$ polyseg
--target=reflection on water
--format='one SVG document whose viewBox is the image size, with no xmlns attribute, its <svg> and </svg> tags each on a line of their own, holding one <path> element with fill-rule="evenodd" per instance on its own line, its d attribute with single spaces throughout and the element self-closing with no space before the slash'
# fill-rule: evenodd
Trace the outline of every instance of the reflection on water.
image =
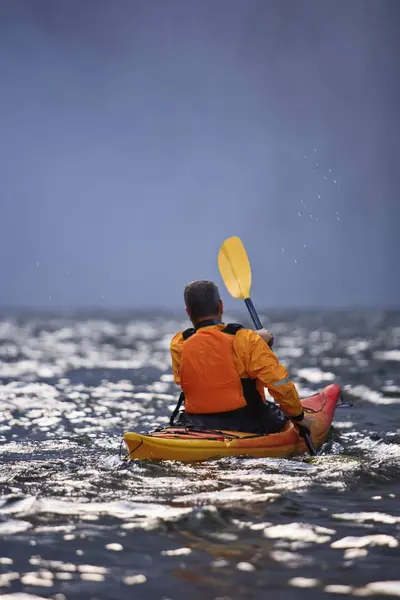
<svg viewBox="0 0 400 600">
<path fill-rule="evenodd" d="M 118 318 L 85 320 L 61 318 L 3 318 L 0 323 L 0 598 L 17 600 L 111 598 L 175 599 L 200 598 L 220 599 L 257 598 L 400 597 L 399 573 L 400 491 L 400 314 L 392 313 L 326 315 L 322 314 L 278 315 L 275 320 L 276 351 L 288 367 L 304 397 L 333 380 L 340 382 L 354 406 L 338 409 L 333 433 L 318 458 L 300 457 L 292 460 L 227 458 L 200 464 L 121 462 L 117 455 L 123 430 L 147 430 L 166 424 L 177 395 L 169 369 L 168 343 L 173 332 L 187 324 L 171 319 Z"/>
</svg>

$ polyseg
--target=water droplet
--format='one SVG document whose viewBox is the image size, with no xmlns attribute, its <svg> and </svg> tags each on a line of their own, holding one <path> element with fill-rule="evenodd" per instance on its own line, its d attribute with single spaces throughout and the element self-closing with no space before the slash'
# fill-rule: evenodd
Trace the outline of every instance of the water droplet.
<svg viewBox="0 0 400 600">
<path fill-rule="evenodd" d="M 335 180 L 333 180 L 334 184 L 336 184 L 338 182 Z"/>
<path fill-rule="evenodd" d="M 307 159 L 307 157 L 308 156 L 304 155 L 304 159 Z"/>
<path fill-rule="evenodd" d="M 50 295 L 48 297 L 50 301 L 52 298 L 52 296 Z"/>
<path fill-rule="evenodd" d="M 318 164 L 317 162 L 316 167 L 319 167 L 319 163 Z"/>
<path fill-rule="evenodd" d="M 332 171 L 329 167 L 329 173 L 333 172 Z"/>
<path fill-rule="evenodd" d="M 36 263 L 36 267 L 39 267 L 40 266 L 40 262 L 38 260 Z"/>
<path fill-rule="evenodd" d="M 281 248 L 281 251 L 284 252 L 284 248 Z"/>
<path fill-rule="evenodd" d="M 303 247 L 306 248 L 307 247 L 306 244 L 303 244 Z"/>
<path fill-rule="evenodd" d="M 313 219 L 313 215 L 311 214 L 310 213 L 310 218 Z"/>
<path fill-rule="evenodd" d="M 297 264 L 298 263 L 297 259 L 294 259 L 294 263 Z"/>
<path fill-rule="evenodd" d="M 324 175 L 324 179 L 327 180 L 327 176 Z"/>
<path fill-rule="evenodd" d="M 313 171 L 314 174 L 316 172 L 314 168 Z"/>
<path fill-rule="evenodd" d="M 315 220 L 318 221 L 319 219 L 317 216 Z"/>
<path fill-rule="evenodd" d="M 314 152 L 318 151 L 316 150 L 318 149 L 314 148 Z"/>
<path fill-rule="evenodd" d="M 321 199 L 322 197 L 319 193 L 318 195 L 318 199 Z"/>
<path fill-rule="evenodd" d="M 301 214 L 302 213 L 298 212 L 298 216 L 301 216 Z"/>
<path fill-rule="evenodd" d="M 338 222 L 340 219 L 338 216 L 337 218 Z"/>
</svg>

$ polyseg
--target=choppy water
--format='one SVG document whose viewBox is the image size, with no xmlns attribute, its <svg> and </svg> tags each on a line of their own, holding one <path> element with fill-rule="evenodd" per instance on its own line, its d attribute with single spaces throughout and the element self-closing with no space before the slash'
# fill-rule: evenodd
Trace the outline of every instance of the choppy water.
<svg viewBox="0 0 400 600">
<path fill-rule="evenodd" d="M 270 598 L 280 599 L 400 596 L 400 313 L 287 314 L 273 316 L 276 351 L 294 377 L 303 396 L 335 379 L 342 384 L 353 407 L 337 409 L 334 432 L 319 458 L 289 460 L 232 458 L 194 465 L 174 463 L 121 463 L 117 455 L 123 430 L 148 430 L 165 423 L 177 396 L 169 370 L 169 341 L 172 334 L 187 323 L 165 318 L 13 318 L 5 316 L 0 320 L 0 595 L 1 599 L 145 599 L 158 600 Z"/>
</svg>

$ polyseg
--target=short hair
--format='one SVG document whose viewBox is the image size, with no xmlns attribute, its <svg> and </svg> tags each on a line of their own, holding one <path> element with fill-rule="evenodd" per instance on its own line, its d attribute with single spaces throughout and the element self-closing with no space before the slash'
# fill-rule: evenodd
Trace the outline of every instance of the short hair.
<svg viewBox="0 0 400 600">
<path fill-rule="evenodd" d="M 185 305 L 189 312 L 192 319 L 197 320 L 204 317 L 217 314 L 219 309 L 220 294 L 217 285 L 211 281 L 203 280 L 198 280 L 190 283 L 185 287 L 184 294 Z"/>
</svg>

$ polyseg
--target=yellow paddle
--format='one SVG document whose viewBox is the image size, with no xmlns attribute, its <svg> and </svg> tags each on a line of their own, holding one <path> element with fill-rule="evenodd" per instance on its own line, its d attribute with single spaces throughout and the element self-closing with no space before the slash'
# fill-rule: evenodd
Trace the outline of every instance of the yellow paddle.
<svg viewBox="0 0 400 600">
<path fill-rule="evenodd" d="M 218 254 L 218 265 L 221 276 L 230 294 L 235 298 L 244 300 L 256 329 L 261 329 L 262 325 L 250 297 L 251 279 L 251 269 L 247 253 L 240 238 L 236 236 L 225 239 Z"/>
<path fill-rule="evenodd" d="M 262 325 L 254 306 L 250 298 L 251 279 L 252 281 L 250 263 L 244 245 L 239 237 L 233 236 L 224 241 L 219 251 L 218 258 L 218 264 L 220 273 L 226 287 L 231 295 L 235 298 L 244 300 L 248 310 L 256 329 L 262 329 Z M 298 425 L 299 433 L 304 439 L 310 455 L 315 455 L 316 451 L 311 440 L 307 429 Z M 268 344 L 272 347 L 272 341 Z"/>
</svg>

